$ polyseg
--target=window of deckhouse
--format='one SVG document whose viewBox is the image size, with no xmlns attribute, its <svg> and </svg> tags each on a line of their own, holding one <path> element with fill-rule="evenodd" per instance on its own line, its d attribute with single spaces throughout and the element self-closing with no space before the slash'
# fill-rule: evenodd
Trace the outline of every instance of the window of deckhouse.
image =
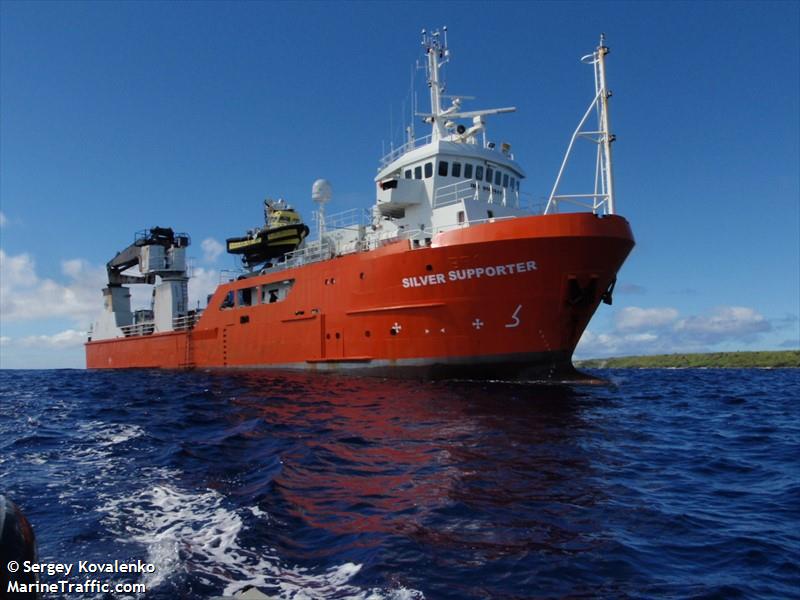
<svg viewBox="0 0 800 600">
<path fill-rule="evenodd" d="M 494 173 L 493 169 L 491 167 L 487 167 L 486 170 L 486 182 L 490 184 L 492 183 L 492 181 Z"/>
<path fill-rule="evenodd" d="M 439 161 L 438 170 L 438 175 L 441 176 L 446 177 L 448 174 L 448 162 L 446 161 Z"/>
<path fill-rule="evenodd" d="M 516 179 L 512 176 L 510 180 L 510 187 L 513 191 L 515 188 Z"/>
<path fill-rule="evenodd" d="M 412 171 L 411 169 L 407 169 L 404 174 L 406 179 L 411 179 L 412 177 Z"/>
<path fill-rule="evenodd" d="M 481 181 L 483 180 L 483 166 L 476 166 L 475 171 L 475 176 L 476 180 Z"/>
<path fill-rule="evenodd" d="M 465 163 L 464 168 L 464 177 L 468 179 L 471 179 L 473 175 L 473 165 L 470 163 Z"/>
<path fill-rule="evenodd" d="M 256 288 L 245 288 L 237 290 L 237 306 L 241 307 L 246 306 L 250 306 L 254 304 L 254 299 L 257 304 L 257 293 L 253 292 L 258 290 Z"/>
<path fill-rule="evenodd" d="M 422 179 L 422 167 L 420 166 L 416 166 L 414 170 L 414 178 L 417 179 Z"/>
<path fill-rule="evenodd" d="M 234 291 L 230 291 L 224 296 L 220 305 L 220 309 L 228 309 L 233 308 L 234 304 Z"/>
<path fill-rule="evenodd" d="M 433 166 L 432 162 L 428 162 L 424 164 L 425 178 L 429 178 L 432 177 L 433 171 Z"/>
<path fill-rule="evenodd" d="M 507 188 L 509 184 L 509 176 L 508 174 L 504 174 L 503 178 L 503 182 L 502 186 Z"/>
<path fill-rule="evenodd" d="M 460 177 L 461 175 L 461 163 L 457 162 L 453 162 L 452 166 L 452 170 L 451 173 L 453 177 Z"/>
<path fill-rule="evenodd" d="M 501 182 L 502 172 L 498 170 L 498 171 L 495 172 L 494 184 L 499 186 Z"/>
</svg>

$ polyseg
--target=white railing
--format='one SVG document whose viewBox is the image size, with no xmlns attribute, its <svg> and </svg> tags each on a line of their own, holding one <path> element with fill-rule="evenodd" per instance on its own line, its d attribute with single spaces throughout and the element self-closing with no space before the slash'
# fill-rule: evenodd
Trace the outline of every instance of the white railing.
<svg viewBox="0 0 800 600">
<path fill-rule="evenodd" d="M 121 329 L 125 337 L 150 335 L 154 332 L 155 326 L 154 322 L 145 322 L 124 326 L 119 329 Z"/>
<path fill-rule="evenodd" d="M 173 318 L 173 330 L 178 331 L 191 330 L 200 318 L 202 314 L 202 310 L 190 314 Z"/>
<path fill-rule="evenodd" d="M 279 262 L 275 262 L 272 266 L 263 269 L 257 273 L 246 274 L 250 276 L 260 274 L 271 273 L 301 266 L 307 264 L 329 259 L 334 255 L 329 242 L 326 240 L 321 242 L 319 241 L 310 242 L 303 248 L 285 254 Z"/>
<path fill-rule="evenodd" d="M 325 229 L 328 230 L 342 229 L 366 224 L 369 219 L 370 213 L 368 209 L 360 208 L 354 208 L 325 216 Z M 315 213 L 315 220 L 318 219 L 318 213 Z"/>
<path fill-rule="evenodd" d="M 429 135 L 409 141 L 398 148 L 391 151 L 380 159 L 380 167 L 383 168 L 407 152 L 431 142 L 432 136 L 430 133 Z"/>
<path fill-rule="evenodd" d="M 488 190 L 482 190 L 480 183 L 473 180 L 466 180 L 443 186 L 436 189 L 434 193 L 433 208 L 438 208 L 464 201 L 483 201 L 493 204 L 521 209 L 536 214 L 543 214 L 546 206 L 546 201 L 535 202 L 533 196 L 529 193 L 490 186 Z M 500 188 L 501 192 L 495 193 Z"/>
<path fill-rule="evenodd" d="M 458 182 L 437 188 L 434 193 L 433 208 L 437 208 L 457 203 L 464 200 L 478 200 L 480 196 L 480 191 L 474 180 L 463 180 Z"/>
</svg>

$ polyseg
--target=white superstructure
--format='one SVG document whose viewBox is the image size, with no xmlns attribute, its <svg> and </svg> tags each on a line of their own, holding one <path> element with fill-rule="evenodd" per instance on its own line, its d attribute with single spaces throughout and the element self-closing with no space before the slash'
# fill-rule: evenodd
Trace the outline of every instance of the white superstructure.
<svg viewBox="0 0 800 600">
<path fill-rule="evenodd" d="M 373 215 L 378 235 L 387 236 L 405 231 L 419 231 L 429 233 L 422 236 L 423 242 L 438 231 L 498 218 L 505 218 L 529 214 L 529 208 L 521 196 L 520 185 L 525 173 L 512 154 L 510 143 L 487 140 L 486 116 L 516 111 L 515 107 L 467 111 L 461 110 L 462 98 L 454 96 L 449 107 L 441 108 L 445 90 L 440 70 L 450 59 L 445 29 L 429 33 L 423 30 L 422 43 L 426 56 L 426 71 L 430 91 L 431 113 L 420 114 L 431 127 L 431 135 L 415 140 L 410 132 L 408 142 L 383 158 L 376 178 L 377 200 Z"/>
</svg>

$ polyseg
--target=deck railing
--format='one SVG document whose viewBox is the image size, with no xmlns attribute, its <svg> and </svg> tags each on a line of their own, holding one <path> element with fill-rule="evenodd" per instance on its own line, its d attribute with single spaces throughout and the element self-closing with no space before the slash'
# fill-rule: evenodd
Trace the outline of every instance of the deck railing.
<svg viewBox="0 0 800 600">
<path fill-rule="evenodd" d="M 125 337 L 133 337 L 151 335 L 155 332 L 155 321 L 145 321 L 120 327 Z M 203 312 L 202 308 L 197 310 L 193 310 L 190 314 L 178 316 L 173 318 L 173 331 L 187 331 L 193 329 L 195 325 L 199 320 Z"/>
<path fill-rule="evenodd" d="M 180 331 L 191 330 L 200 318 L 202 314 L 202 309 L 186 315 L 180 316 L 173 318 L 173 330 Z"/>
<path fill-rule="evenodd" d="M 430 133 L 429 135 L 411 140 L 398 148 L 391 151 L 381 158 L 379 162 L 381 168 L 385 167 L 392 162 L 407 152 L 430 143 L 432 139 L 432 135 Z"/>
<path fill-rule="evenodd" d="M 155 322 L 148 322 L 138 323 L 120 327 L 125 337 L 129 337 L 151 335 L 155 329 Z"/>
<path fill-rule="evenodd" d="M 527 193 L 509 189 L 504 187 L 485 186 L 489 188 L 485 190 L 481 183 L 473 180 L 465 180 L 439 187 L 434 191 L 433 208 L 438 208 L 464 201 L 484 201 L 493 204 L 521 209 L 536 214 L 543 214 L 546 202 L 535 203 L 533 196 Z"/>
</svg>

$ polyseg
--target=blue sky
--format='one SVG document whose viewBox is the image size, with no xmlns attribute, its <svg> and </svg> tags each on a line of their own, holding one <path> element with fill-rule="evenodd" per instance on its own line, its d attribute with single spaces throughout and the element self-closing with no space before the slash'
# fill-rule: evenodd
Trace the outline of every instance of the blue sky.
<svg viewBox="0 0 800 600">
<path fill-rule="evenodd" d="M 192 234 L 197 279 L 191 292 L 199 298 L 234 261 L 219 251 L 218 243 L 258 223 L 262 198 L 282 195 L 311 218 L 310 185 L 319 176 L 329 179 L 335 191 L 330 211 L 371 205 L 377 161 L 393 130 L 400 140 L 402 101 L 407 97 L 413 64 L 420 56 L 419 29 L 448 25 L 452 60 L 446 70 L 449 92 L 474 96 L 467 109 L 515 105 L 519 111 L 490 121 L 492 138 L 509 141 L 528 175 L 524 189 L 542 200 L 549 193 L 569 137 L 592 95 L 591 70 L 578 61 L 605 31 L 611 51 L 608 61 L 618 211 L 631 221 L 638 244 L 620 275 L 614 306 L 601 306 L 578 350 L 582 357 L 675 351 L 797 348 L 800 344 L 800 6 L 797 2 L 503 3 L 23 3 L 4 1 L 0 11 L 0 367 L 82 367 L 82 335 L 100 307 L 105 261 L 132 240 L 133 231 L 164 224 Z M 586 191 L 592 174 L 573 164 L 566 191 Z M 420 110 L 428 108 L 419 78 Z"/>
</svg>

